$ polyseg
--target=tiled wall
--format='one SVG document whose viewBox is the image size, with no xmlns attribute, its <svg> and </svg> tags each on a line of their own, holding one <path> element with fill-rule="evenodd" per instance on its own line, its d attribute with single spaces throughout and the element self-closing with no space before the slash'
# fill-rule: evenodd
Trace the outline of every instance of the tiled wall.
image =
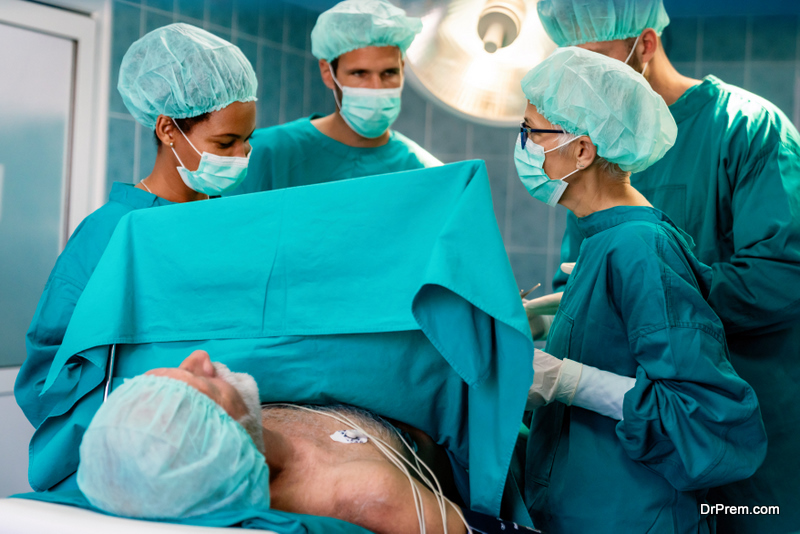
<svg viewBox="0 0 800 534">
<path fill-rule="evenodd" d="M 136 123 L 127 111 L 116 88 L 121 59 L 132 42 L 153 29 L 175 22 L 184 22 L 202 27 L 238 45 L 255 67 L 259 81 L 258 126 L 266 126 L 285 122 L 316 111 L 329 114 L 335 105 L 328 97 L 328 91 L 319 79 L 317 62 L 310 54 L 309 34 L 317 15 L 297 6 L 277 1 L 242 0 L 115 0 L 113 4 L 112 85 L 110 98 L 108 183 L 115 181 L 137 181 L 147 176 L 152 167 L 156 151 L 153 134 Z"/>
<path fill-rule="evenodd" d="M 676 68 L 684 75 L 697 78 L 713 73 L 725 82 L 742 87 L 771 101 L 783 111 L 796 125 L 800 125 L 800 24 L 797 16 L 772 16 L 768 17 L 734 17 L 674 19 L 664 32 L 665 47 Z"/>
<path fill-rule="evenodd" d="M 131 43 L 146 32 L 170 22 L 185 22 L 201 26 L 239 45 L 256 68 L 259 80 L 258 127 L 282 123 L 314 112 L 329 113 L 334 109 L 332 94 L 322 85 L 316 61 L 310 53 L 309 35 L 317 14 L 281 1 L 236 0 L 114 0 L 113 82 L 115 86 L 120 59 Z M 532 199 L 517 178 L 513 161 L 514 129 L 490 128 L 465 121 L 424 100 L 408 85 L 403 95 L 403 110 L 394 128 L 415 140 L 446 163 L 472 157 L 486 160 L 497 218 L 519 286 L 527 289 L 540 282 L 545 287 L 534 295 L 549 291 L 554 270 L 558 268 L 559 250 L 566 212 L 565 208 L 552 209 Z M 800 123 L 800 40 L 797 17 L 674 19 L 664 34 L 665 48 L 681 73 L 697 78 L 710 73 L 757 93 L 778 105 L 796 124 Z M 137 181 L 148 174 L 156 157 L 152 133 L 141 128 L 126 111 L 116 89 L 112 88 L 109 127 L 108 181 Z"/>
</svg>

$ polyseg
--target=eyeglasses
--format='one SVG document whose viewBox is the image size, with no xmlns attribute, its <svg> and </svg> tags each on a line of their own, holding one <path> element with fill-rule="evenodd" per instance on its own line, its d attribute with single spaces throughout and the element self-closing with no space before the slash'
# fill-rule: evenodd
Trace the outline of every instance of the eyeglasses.
<svg viewBox="0 0 800 534">
<path fill-rule="evenodd" d="M 521 148 L 524 149 L 529 134 L 538 133 L 557 133 L 562 134 L 567 132 L 562 130 L 552 129 L 539 129 L 529 128 L 525 127 L 525 123 L 523 121 L 520 125 L 520 138 Z"/>
</svg>

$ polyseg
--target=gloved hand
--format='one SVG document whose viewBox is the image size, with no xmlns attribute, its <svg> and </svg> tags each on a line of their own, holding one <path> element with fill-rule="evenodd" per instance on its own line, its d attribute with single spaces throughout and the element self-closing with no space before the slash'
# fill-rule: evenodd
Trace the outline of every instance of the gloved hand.
<svg viewBox="0 0 800 534">
<path fill-rule="evenodd" d="M 571 274 L 576 264 L 575 262 L 566 262 L 561 264 L 560 269 L 569 276 Z"/>
<path fill-rule="evenodd" d="M 560 292 L 529 300 L 523 299 L 522 301 L 525 308 L 532 334 L 534 340 L 546 340 L 554 316 L 558 309 L 563 292 Z"/>
<path fill-rule="evenodd" d="M 529 317 L 531 314 L 542 315 L 553 315 L 557 312 L 562 298 L 563 292 L 559 292 L 528 300 L 523 299 L 523 304 Z"/>
<path fill-rule="evenodd" d="M 580 378 L 583 365 L 568 359 L 560 359 L 535 348 L 533 364 L 534 374 L 533 385 L 529 390 L 526 410 L 532 410 L 548 404 L 555 400 L 571 405 Z"/>
<path fill-rule="evenodd" d="M 635 384 L 635 379 L 602 370 L 567 359 L 560 359 L 535 348 L 533 364 L 534 374 L 533 386 L 529 389 L 526 410 L 532 410 L 546 405 L 555 400 L 565 404 L 584 408 L 617 420 L 622 420 L 624 396 Z"/>
</svg>

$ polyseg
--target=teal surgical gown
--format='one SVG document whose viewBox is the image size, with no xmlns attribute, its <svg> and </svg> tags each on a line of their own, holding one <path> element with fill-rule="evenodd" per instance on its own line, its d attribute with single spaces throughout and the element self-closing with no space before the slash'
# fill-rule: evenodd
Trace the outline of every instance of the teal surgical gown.
<svg viewBox="0 0 800 534">
<path fill-rule="evenodd" d="M 710 492 L 710 501 L 730 505 L 780 505 L 780 515 L 718 515 L 719 531 L 742 533 L 783 533 L 800 531 L 800 403 L 797 396 L 800 389 L 800 135 L 786 116 L 766 100 L 710 76 L 687 92 L 669 108 L 678 124 L 677 142 L 661 161 L 630 179 L 633 185 L 696 241 L 695 256 L 712 267 L 712 283 L 708 301 L 724 324 L 732 362 L 738 373 L 756 389 L 769 439 L 769 451 L 763 466 L 749 479 Z M 570 214 L 562 247 L 562 261 L 575 261 L 582 239 L 574 219 Z M 562 288 L 567 275 L 558 274 L 553 286 Z"/>
<path fill-rule="evenodd" d="M 39 397 L 55 355 L 59 348 L 76 304 L 106 247 L 119 220 L 130 211 L 149 207 L 167 205 L 172 203 L 131 185 L 117 182 L 113 184 L 107 203 L 87 217 L 78 227 L 68 241 L 48 279 L 28 332 L 26 341 L 27 357 L 18 374 L 14 390 L 17 402 L 32 425 L 37 429 L 42 422 L 57 406 L 65 394 L 56 388 L 49 391 L 47 395 Z M 31 478 L 32 487 L 37 490 L 49 489 L 37 485 L 35 479 Z"/>
<path fill-rule="evenodd" d="M 264 191 L 289 187 L 322 183 L 345 179 L 412 170 L 441 165 L 439 161 L 418 145 L 397 131 L 390 131 L 391 136 L 387 144 L 373 148 L 361 148 L 348 146 L 321 133 L 311 122 L 321 115 L 314 115 L 281 125 L 256 130 L 250 140 L 252 148 L 247 178 L 234 194 Z"/>
<path fill-rule="evenodd" d="M 622 422 L 584 409 L 555 402 L 534 412 L 528 444 L 525 486 L 526 500 L 537 528 L 553 533 L 709 533 L 709 526 L 700 509 L 708 488 L 750 476 L 760 464 L 766 452 L 766 437 L 754 390 L 737 375 L 729 362 L 722 324 L 706 301 L 710 286 L 710 269 L 690 254 L 689 239 L 660 211 L 647 207 L 617 207 L 595 213 L 578 220 L 577 229 L 585 239 L 549 334 L 546 352 L 637 380 L 624 397 Z"/>
</svg>

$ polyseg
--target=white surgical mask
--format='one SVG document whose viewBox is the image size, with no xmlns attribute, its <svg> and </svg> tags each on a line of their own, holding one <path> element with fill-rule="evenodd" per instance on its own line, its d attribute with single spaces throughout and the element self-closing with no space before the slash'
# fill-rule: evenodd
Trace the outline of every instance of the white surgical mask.
<svg viewBox="0 0 800 534">
<path fill-rule="evenodd" d="M 173 147 L 172 150 L 181 165 L 177 169 L 185 185 L 194 191 L 211 196 L 221 195 L 234 189 L 246 178 L 249 161 L 249 155 L 245 157 L 229 157 L 198 151 L 178 125 L 173 119 L 175 125 L 190 145 L 201 157 L 197 170 L 193 171 L 187 169 Z"/>
<path fill-rule="evenodd" d="M 377 138 L 384 134 L 391 126 L 398 117 L 401 107 L 401 95 L 403 87 L 383 89 L 361 88 L 342 86 L 338 81 L 331 66 L 329 66 L 333 80 L 342 92 L 342 102 L 339 101 L 335 91 L 334 95 L 343 119 L 353 131 L 365 138 Z"/>
<path fill-rule="evenodd" d="M 211 362 L 218 376 L 237 390 L 240 394 L 249 412 L 237 421 L 241 424 L 248 433 L 258 449 L 262 454 L 264 453 L 263 430 L 261 416 L 260 396 L 257 384 L 254 378 L 250 375 L 246 373 L 237 373 L 230 371 L 227 366 L 219 362 Z"/>
</svg>

